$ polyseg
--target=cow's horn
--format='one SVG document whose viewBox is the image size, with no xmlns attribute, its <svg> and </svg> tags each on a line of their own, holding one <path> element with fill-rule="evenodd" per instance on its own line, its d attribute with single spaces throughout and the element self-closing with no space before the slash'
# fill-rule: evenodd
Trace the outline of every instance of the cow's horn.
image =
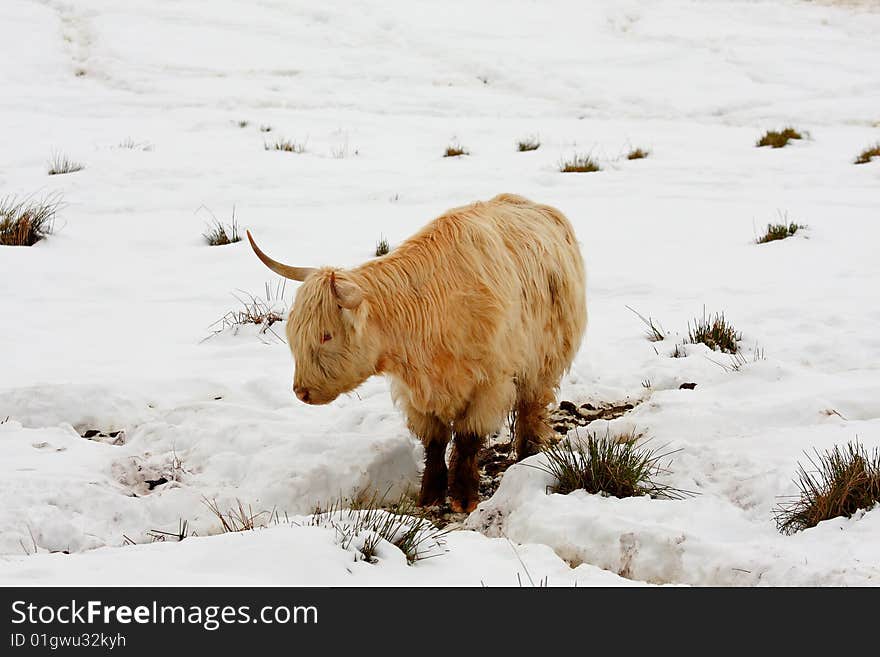
<svg viewBox="0 0 880 657">
<path fill-rule="evenodd" d="M 258 258 L 270 269 L 276 273 L 288 279 L 302 281 L 311 274 L 317 271 L 317 268 L 303 267 L 294 267 L 280 263 L 271 258 L 267 255 L 259 248 L 248 230 L 246 232 L 251 246 Z"/>
</svg>

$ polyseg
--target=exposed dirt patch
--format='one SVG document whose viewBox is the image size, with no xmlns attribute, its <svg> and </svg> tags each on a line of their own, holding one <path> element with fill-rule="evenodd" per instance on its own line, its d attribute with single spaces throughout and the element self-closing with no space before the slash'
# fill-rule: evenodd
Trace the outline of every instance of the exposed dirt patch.
<svg viewBox="0 0 880 657">
<path fill-rule="evenodd" d="M 169 482 L 169 479 L 163 476 L 161 476 L 156 479 L 145 479 L 143 483 L 147 484 L 149 490 L 151 491 L 157 487 Z"/>
<path fill-rule="evenodd" d="M 125 434 L 124 430 L 112 431 L 106 433 L 97 429 L 90 429 L 83 432 L 80 437 L 97 442 L 119 446 L 125 444 Z"/>
<path fill-rule="evenodd" d="M 479 492 L 481 500 L 487 499 L 493 495 L 496 490 L 505 471 L 516 462 L 513 447 L 510 442 L 492 443 L 481 451 L 478 460 L 481 476 Z"/>
<path fill-rule="evenodd" d="M 550 419 L 552 428 L 559 434 L 564 435 L 576 426 L 584 426 L 597 419 L 611 420 L 622 416 L 634 408 L 640 401 L 632 401 L 613 403 L 600 403 L 596 405 L 589 403 L 585 403 L 578 406 L 569 401 L 562 401 L 557 409 L 551 412 Z"/>
</svg>

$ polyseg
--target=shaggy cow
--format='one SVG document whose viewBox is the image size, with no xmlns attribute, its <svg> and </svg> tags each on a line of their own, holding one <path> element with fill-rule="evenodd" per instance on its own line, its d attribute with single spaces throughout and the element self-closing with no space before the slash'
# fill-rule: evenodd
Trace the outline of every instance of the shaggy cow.
<svg viewBox="0 0 880 657">
<path fill-rule="evenodd" d="M 295 362 L 293 390 L 301 402 L 325 405 L 377 373 L 391 376 L 394 399 L 404 411 L 410 430 L 421 439 L 427 454 L 419 501 L 422 506 L 444 503 L 448 490 L 453 511 L 472 511 L 478 503 L 478 453 L 486 435 L 498 430 L 512 409 L 516 411 L 514 438 L 518 460 L 535 453 L 552 433 L 546 421 L 547 408 L 582 339 L 587 322 L 584 264 L 571 226 L 560 210 L 505 193 L 492 199 L 448 211 L 386 255 L 352 269 L 291 267 L 264 255 L 248 232 L 251 247 L 266 266 L 286 278 L 302 281 L 289 316 L 287 336 Z M 446 446 L 455 436 L 448 471 L 445 460 Z"/>
</svg>

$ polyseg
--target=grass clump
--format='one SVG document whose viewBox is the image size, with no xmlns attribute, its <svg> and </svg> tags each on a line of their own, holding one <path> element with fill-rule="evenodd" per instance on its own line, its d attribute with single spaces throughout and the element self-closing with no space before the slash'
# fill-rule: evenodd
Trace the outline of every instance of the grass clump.
<svg viewBox="0 0 880 657">
<path fill-rule="evenodd" d="M 238 232 L 238 226 L 233 218 L 233 223 L 229 226 L 227 231 L 227 226 L 218 221 L 209 227 L 208 231 L 202 234 L 210 246 L 225 245 L 241 241 L 240 235 Z"/>
<path fill-rule="evenodd" d="M 702 343 L 715 351 L 719 351 L 730 354 L 735 354 L 738 350 L 738 341 L 743 338 L 725 318 L 723 313 L 717 313 L 712 317 L 707 317 L 704 307 L 703 317 L 694 319 L 693 328 L 689 323 L 688 342 L 692 344 Z"/>
<path fill-rule="evenodd" d="M 0 200 L 0 245 L 7 246 L 31 246 L 53 232 L 55 215 L 61 204 L 59 195 L 51 195 L 41 200 L 30 198 L 18 199 L 10 195 Z"/>
<path fill-rule="evenodd" d="M 428 518 L 426 511 L 418 507 L 412 499 L 403 496 L 393 503 L 386 504 L 384 495 L 373 494 L 370 498 L 360 501 L 345 502 L 341 500 L 333 503 L 327 510 L 316 509 L 307 523 L 308 526 L 329 527 L 335 530 L 339 544 L 344 549 L 354 548 L 359 558 L 370 563 L 376 563 L 381 544 L 386 541 L 401 550 L 410 565 L 420 560 L 440 554 L 447 530 L 437 528 Z"/>
<path fill-rule="evenodd" d="M 562 172 L 596 172 L 601 171 L 601 168 L 595 160 L 589 155 L 579 155 L 575 154 L 571 159 L 561 161 L 559 169 Z"/>
<path fill-rule="evenodd" d="M 443 157 L 457 157 L 466 155 L 470 155 L 470 152 L 460 144 L 456 142 L 454 142 L 448 146 L 445 151 Z"/>
<path fill-rule="evenodd" d="M 541 144 L 538 138 L 533 136 L 524 139 L 517 142 L 517 150 L 520 152 L 525 152 L 534 151 L 538 149 Z"/>
<path fill-rule="evenodd" d="M 792 127 L 789 126 L 780 131 L 768 131 L 760 138 L 756 144 L 757 147 L 771 146 L 773 148 L 781 148 L 787 145 L 790 140 L 799 140 L 803 138 L 803 135 Z"/>
<path fill-rule="evenodd" d="M 379 257 L 388 254 L 390 250 L 390 246 L 386 238 L 380 236 L 380 240 L 377 242 L 375 250 L 375 256 Z"/>
<path fill-rule="evenodd" d="M 757 244 L 762 244 L 787 238 L 792 236 L 800 229 L 807 227 L 791 221 L 783 221 L 779 223 L 768 223 L 765 231 L 763 235 L 759 236 L 756 240 Z M 779 218 L 785 219 L 784 215 Z"/>
<path fill-rule="evenodd" d="M 810 470 L 799 462 L 796 483 L 800 493 L 795 499 L 778 505 L 774 515 L 780 533 L 789 534 L 815 526 L 820 522 L 837 517 L 852 517 L 858 510 L 869 510 L 880 501 L 880 450 L 875 448 L 870 454 L 857 440 L 842 447 L 835 445 L 831 450 L 821 454 L 815 450 L 815 459 L 807 454 Z"/>
<path fill-rule="evenodd" d="M 231 224 L 225 224 L 212 215 L 212 221 L 209 225 L 207 231 L 202 234 L 207 243 L 212 246 L 225 245 L 241 241 L 241 237 L 235 215 L 235 206 L 233 206 Z"/>
<path fill-rule="evenodd" d="M 854 164 L 863 164 L 868 163 L 875 157 L 880 157 L 880 143 L 879 143 L 865 149 L 858 155 L 854 161 Z"/>
<path fill-rule="evenodd" d="M 229 311 L 209 327 L 213 331 L 203 341 L 229 330 L 235 335 L 244 326 L 253 325 L 257 327 L 259 336 L 270 333 L 283 342 L 284 341 L 272 328 L 273 324 L 284 320 L 287 310 L 287 305 L 284 300 L 286 284 L 286 279 L 281 279 L 273 286 L 268 281 L 265 285 L 265 297 L 259 297 L 239 290 L 245 298 L 232 294 L 240 302 L 240 307 Z"/>
<path fill-rule="evenodd" d="M 555 483 L 549 489 L 552 493 L 566 494 L 581 489 L 593 494 L 601 494 L 622 498 L 648 495 L 660 499 L 681 499 L 689 493 L 657 482 L 655 478 L 666 471 L 659 463 L 672 452 L 663 453 L 637 445 L 637 434 L 612 435 L 609 431 L 604 437 L 589 432 L 585 439 L 578 436 L 558 443 L 544 450 L 547 464 L 535 466 L 554 477 Z"/>
<path fill-rule="evenodd" d="M 627 153 L 626 158 L 629 160 L 634 160 L 647 158 L 650 154 L 651 151 L 637 147 L 632 149 Z"/>
<path fill-rule="evenodd" d="M 229 533 L 247 531 L 266 526 L 266 522 L 261 520 L 264 516 L 268 516 L 267 520 L 272 517 L 272 513 L 265 511 L 254 513 L 249 504 L 246 510 L 240 500 L 236 498 L 236 506 L 222 512 L 216 500 L 205 497 L 201 501 L 218 519 L 223 533 Z"/>
<path fill-rule="evenodd" d="M 56 153 L 50 158 L 48 172 L 49 175 L 60 175 L 79 171 L 84 169 L 85 165 L 70 159 L 65 155 Z"/>
<path fill-rule="evenodd" d="M 264 149 L 268 151 L 272 150 L 277 151 L 290 152 L 298 154 L 301 154 L 305 152 L 306 148 L 304 143 L 295 142 L 288 139 L 279 137 L 276 140 L 268 142 L 264 142 Z"/>
</svg>

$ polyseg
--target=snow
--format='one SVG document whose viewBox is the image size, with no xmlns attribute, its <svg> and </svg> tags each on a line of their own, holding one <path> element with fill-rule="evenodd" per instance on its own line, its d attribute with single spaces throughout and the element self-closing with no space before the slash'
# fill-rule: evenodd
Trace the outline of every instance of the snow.
<svg viewBox="0 0 880 657">
<path fill-rule="evenodd" d="M 869 448 L 880 445 L 877 218 L 880 161 L 855 167 L 852 158 L 880 138 L 878 4 L 751 1 L 445 2 L 349 3 L 337 9 L 300 1 L 241 3 L 5 0 L 0 30 L 0 196 L 64 193 L 55 235 L 31 248 L 0 247 L 0 423 L 0 489 L 0 583 L 233 583 L 390 585 L 551 583 L 560 585 L 689 584 L 878 584 L 880 510 L 823 523 L 792 537 L 778 534 L 771 515 L 780 498 L 795 493 L 792 477 L 805 452 L 858 438 Z M 547 495 L 545 474 L 525 463 L 508 471 L 498 492 L 447 538 L 443 554 L 411 565 L 387 543 L 375 564 L 357 561 L 329 529 L 301 524 L 313 507 L 371 488 L 396 494 L 417 486 L 422 452 L 389 399 L 387 382 L 377 378 L 325 408 L 295 402 L 287 346 L 270 332 L 212 333 L 211 324 L 239 305 L 232 293 L 260 294 L 273 279 L 244 243 L 208 248 L 201 239 L 210 211 L 227 223 L 233 212 L 271 254 L 297 265 L 353 265 L 368 258 L 381 235 L 394 246 L 444 209 L 511 191 L 562 208 L 576 228 L 588 266 L 590 319 L 587 339 L 561 389 L 559 398 L 580 402 L 640 400 L 613 428 L 636 428 L 676 452 L 666 482 L 700 494 L 684 501 Z M 685 359 L 668 356 L 703 309 L 724 314 L 742 332 L 747 364 L 731 372 L 728 357 L 689 344 Z M 289 520 L 254 532 L 222 536 L 204 499 L 280 513 Z M 781 242 L 754 245 L 756 233 L 781 211 L 808 228 Z M 753 147 L 761 132 L 789 124 L 810 136 L 779 151 Z M 559 174 L 561 158 L 592 151 L 602 173 Z M 48 177 L 45 160 L 57 151 L 87 165 L 81 172 Z M 671 337 L 652 344 L 627 305 L 660 321 Z M 198 537 L 149 545 L 150 530 L 174 531 L 183 519 Z M 263 143 L 283 136 L 307 145 L 304 154 L 265 151 Z M 125 432 L 123 440 L 81 438 L 88 429 Z M 472 153 L 459 159 L 440 157 L 454 139 Z M 515 142 L 539 135 L 540 150 L 518 154 Z M 625 160 L 630 145 L 651 149 L 646 160 Z"/>
<path fill-rule="evenodd" d="M 573 569 L 544 545 L 515 545 L 502 538 L 489 539 L 477 533 L 460 531 L 449 535 L 442 552 L 417 562 L 417 566 L 408 566 L 404 554 L 388 543 L 380 545 L 376 563 L 369 563 L 357 557 L 354 550 L 341 548 L 334 530 L 327 528 L 293 525 L 206 538 L 189 538 L 179 543 L 164 542 L 120 548 L 105 547 L 73 555 L 52 554 L 35 557 L 15 557 L 0 563 L 0 578 L 7 585 L 32 585 L 38 582 L 59 585 L 120 585 L 178 586 L 185 585 L 407 586 L 624 586 L 640 584 L 585 563 Z"/>
</svg>

